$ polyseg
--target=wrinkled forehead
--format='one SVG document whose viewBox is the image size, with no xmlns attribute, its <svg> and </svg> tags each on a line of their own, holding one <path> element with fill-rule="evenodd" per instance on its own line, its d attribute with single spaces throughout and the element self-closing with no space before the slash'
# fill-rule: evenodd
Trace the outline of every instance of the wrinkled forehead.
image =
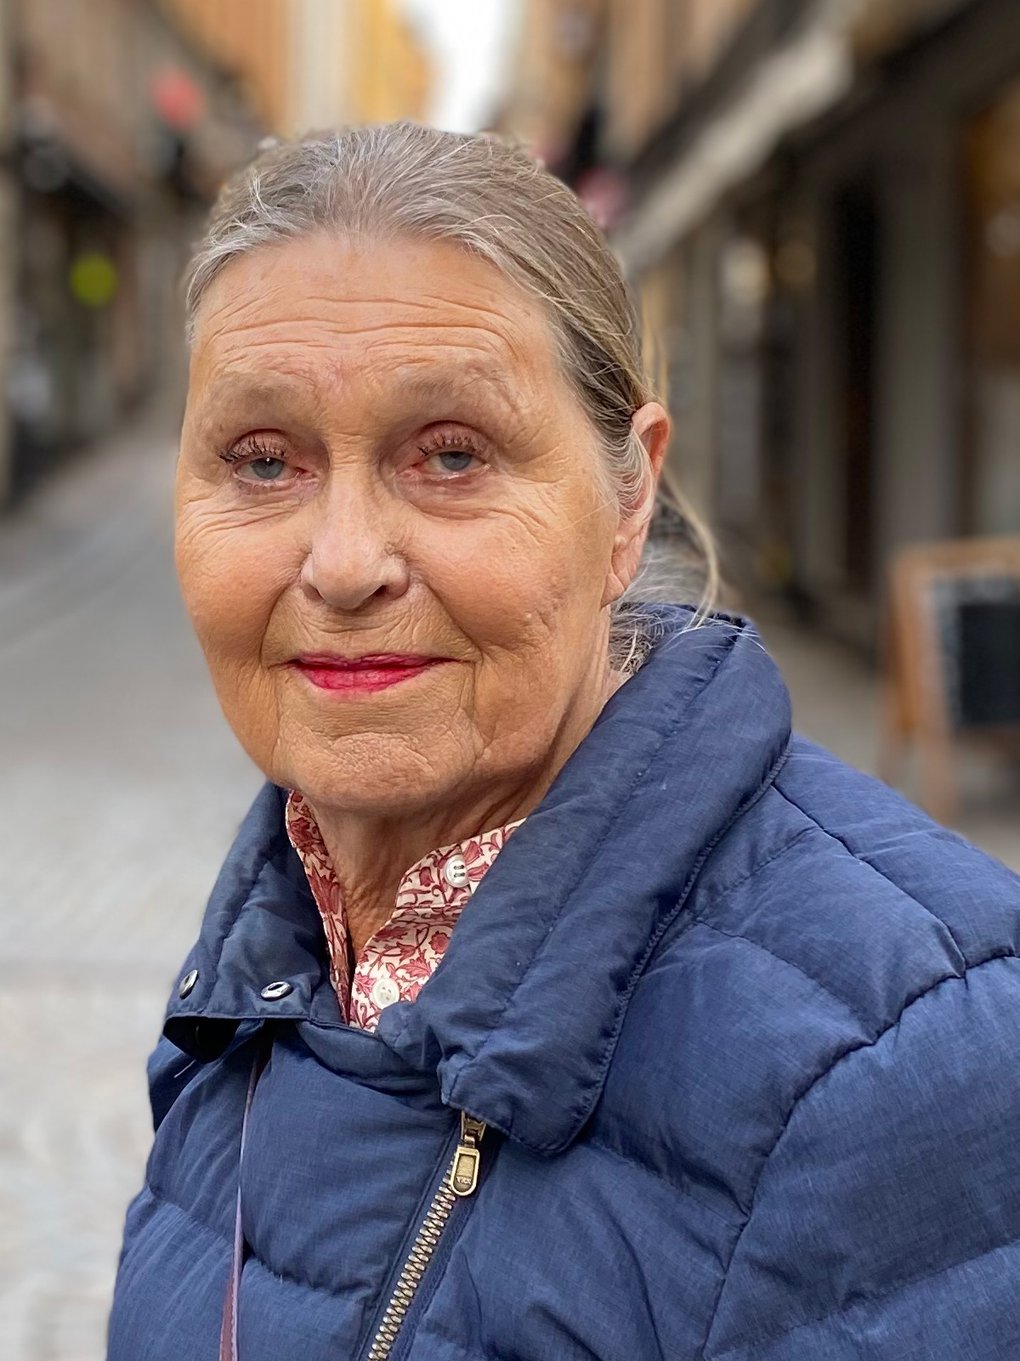
<svg viewBox="0 0 1020 1361">
<path fill-rule="evenodd" d="M 511 408 L 562 385 L 554 337 L 542 303 L 484 261 L 448 244 L 399 240 L 376 244 L 342 242 L 315 236 L 255 251 L 227 264 L 209 288 L 196 315 L 188 405 L 220 402 L 236 392 L 246 398 L 278 396 L 282 388 L 299 385 L 317 392 L 321 398 L 375 394 L 396 387 L 412 398 L 428 398 L 455 392 Z"/>
</svg>

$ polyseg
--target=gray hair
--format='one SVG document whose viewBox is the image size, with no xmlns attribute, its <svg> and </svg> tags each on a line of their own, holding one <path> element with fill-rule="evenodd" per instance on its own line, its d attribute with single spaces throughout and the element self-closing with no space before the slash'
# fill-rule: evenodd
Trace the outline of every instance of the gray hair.
<svg viewBox="0 0 1020 1361">
<path fill-rule="evenodd" d="M 577 196 L 522 149 L 490 135 L 455 134 L 406 122 L 347 128 L 272 145 L 224 185 L 186 277 L 189 338 L 193 337 L 196 313 L 209 285 L 232 259 L 256 249 L 324 230 L 352 236 L 407 236 L 453 242 L 486 260 L 543 303 L 564 373 L 592 425 L 604 458 L 608 491 L 625 507 L 638 505 L 649 488 L 650 464 L 632 424 L 633 413 L 655 395 L 644 365 L 640 325 L 614 254 Z M 718 579 L 714 543 L 700 519 L 672 486 L 669 499 L 682 522 L 700 597 L 696 620 L 712 605 Z M 625 599 L 614 611 L 611 646 L 614 663 L 632 670 L 651 644 L 639 611 Z"/>
</svg>

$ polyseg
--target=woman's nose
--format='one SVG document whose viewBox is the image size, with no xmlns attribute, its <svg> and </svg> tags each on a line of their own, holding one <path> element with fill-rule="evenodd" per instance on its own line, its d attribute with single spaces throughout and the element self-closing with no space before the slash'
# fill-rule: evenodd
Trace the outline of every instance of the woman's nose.
<svg viewBox="0 0 1020 1361">
<path fill-rule="evenodd" d="M 337 610 L 355 611 L 377 597 L 398 597 L 408 588 L 409 576 L 406 560 L 393 546 L 393 536 L 387 532 L 387 523 L 381 507 L 348 495 L 328 502 L 317 517 L 301 574 L 301 585 L 306 594 Z"/>
</svg>

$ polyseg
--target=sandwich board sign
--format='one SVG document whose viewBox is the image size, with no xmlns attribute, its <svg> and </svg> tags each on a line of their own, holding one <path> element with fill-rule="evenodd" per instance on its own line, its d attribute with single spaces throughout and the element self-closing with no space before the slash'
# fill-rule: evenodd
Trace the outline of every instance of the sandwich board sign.
<svg viewBox="0 0 1020 1361">
<path fill-rule="evenodd" d="M 917 750 L 921 802 L 937 819 L 951 821 L 956 809 L 954 758 L 958 741 L 976 737 L 1001 746 L 1016 746 L 1020 737 L 1020 537 L 965 539 L 913 546 L 898 553 L 890 568 L 885 661 L 886 683 L 882 772 L 885 777 L 908 745 Z"/>
</svg>

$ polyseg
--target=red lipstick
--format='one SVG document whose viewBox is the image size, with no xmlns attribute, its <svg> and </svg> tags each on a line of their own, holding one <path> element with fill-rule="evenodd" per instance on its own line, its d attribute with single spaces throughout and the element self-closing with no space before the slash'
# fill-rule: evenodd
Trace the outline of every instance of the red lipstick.
<svg viewBox="0 0 1020 1361">
<path fill-rule="evenodd" d="M 372 654 L 354 658 L 323 654 L 308 654 L 294 659 L 291 666 L 317 688 L 350 696 L 373 693 L 383 690 L 419 675 L 449 659 L 410 654 Z"/>
</svg>

